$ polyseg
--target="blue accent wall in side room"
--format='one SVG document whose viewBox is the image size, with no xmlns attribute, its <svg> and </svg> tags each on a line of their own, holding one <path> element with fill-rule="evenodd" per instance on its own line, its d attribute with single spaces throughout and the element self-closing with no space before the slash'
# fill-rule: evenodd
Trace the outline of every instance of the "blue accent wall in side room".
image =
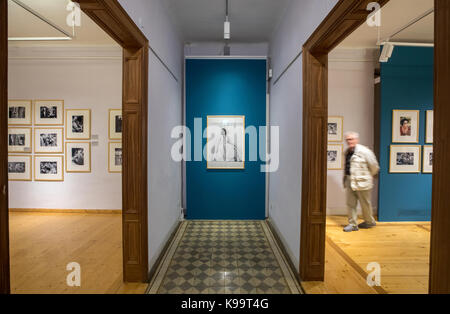
<svg viewBox="0 0 450 314">
<path fill-rule="evenodd" d="M 219 170 L 207 169 L 206 160 L 194 161 L 194 147 L 195 137 L 199 135 L 194 133 L 194 118 L 201 118 L 203 131 L 207 128 L 207 115 L 244 115 L 246 127 L 254 126 L 259 130 L 259 126 L 266 126 L 266 60 L 206 59 L 187 59 L 186 64 L 186 125 L 191 131 L 191 161 L 186 162 L 186 191 L 187 215 L 188 219 L 260 220 L 265 219 L 265 173 L 260 171 L 262 163 L 259 157 L 257 161 L 249 161 L 249 136 L 246 135 L 246 155 L 245 170 Z M 206 146 L 206 138 L 202 139 L 202 147 Z M 258 140 L 258 148 L 262 141 Z"/>
<path fill-rule="evenodd" d="M 380 159 L 379 204 L 378 213 L 380 221 L 429 221 L 431 217 L 432 175 L 422 173 L 406 174 L 389 174 L 390 145 L 420 145 L 425 146 L 426 110 L 433 110 L 433 76 L 434 48 L 410 47 L 396 47 L 388 63 L 381 63 L 381 110 Z M 420 110 L 419 133 L 419 143 L 392 143 L 392 113 L 394 109 L 415 110 Z M 421 160 L 423 152 L 421 148 Z"/>
</svg>

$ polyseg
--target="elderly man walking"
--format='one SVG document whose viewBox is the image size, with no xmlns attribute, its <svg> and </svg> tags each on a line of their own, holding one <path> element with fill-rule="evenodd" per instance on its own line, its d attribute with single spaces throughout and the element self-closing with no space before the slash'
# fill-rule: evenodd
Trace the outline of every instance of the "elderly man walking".
<svg viewBox="0 0 450 314">
<path fill-rule="evenodd" d="M 375 218 L 374 220 L 371 203 L 371 194 L 373 186 L 373 177 L 379 172 L 379 165 L 373 152 L 368 148 L 359 144 L 359 135 L 355 132 L 347 132 L 345 138 L 348 148 L 345 153 L 345 163 L 344 186 L 346 190 L 346 194 L 348 214 L 349 224 L 344 228 L 344 232 L 358 231 L 359 228 L 366 229 L 376 226 Z M 357 222 L 357 206 L 358 200 L 362 208 L 364 222 L 358 225 Z"/>
</svg>

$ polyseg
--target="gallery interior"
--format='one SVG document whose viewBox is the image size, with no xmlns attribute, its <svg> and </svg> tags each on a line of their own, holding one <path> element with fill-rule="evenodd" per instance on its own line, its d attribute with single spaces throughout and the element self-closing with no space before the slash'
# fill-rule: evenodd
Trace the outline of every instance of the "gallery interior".
<svg viewBox="0 0 450 314">
<path fill-rule="evenodd" d="M 1 293 L 32 294 L 401 294 L 450 293 L 450 248 L 445 205 L 448 198 L 445 157 L 448 127 L 443 121 L 447 113 L 449 65 L 449 4 L 444 0 L 114 0 L 1 0 L 3 80 L 0 117 L 6 121 L 0 130 L 5 139 L 0 176 L 5 183 L 1 200 Z M 352 221 L 351 208 L 357 211 L 358 221 Z M 367 223 L 370 214 L 376 223 Z"/>
</svg>

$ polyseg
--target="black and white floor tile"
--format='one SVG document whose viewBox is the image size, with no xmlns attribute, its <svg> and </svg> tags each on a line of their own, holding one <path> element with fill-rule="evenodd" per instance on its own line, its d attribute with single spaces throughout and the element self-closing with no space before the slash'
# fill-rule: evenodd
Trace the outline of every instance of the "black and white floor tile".
<svg viewBox="0 0 450 314">
<path fill-rule="evenodd" d="M 184 221 L 181 225 L 156 274 L 150 285 L 148 292 L 156 294 L 283 294 L 300 293 L 301 289 L 289 268 L 267 225 L 265 221 Z"/>
</svg>

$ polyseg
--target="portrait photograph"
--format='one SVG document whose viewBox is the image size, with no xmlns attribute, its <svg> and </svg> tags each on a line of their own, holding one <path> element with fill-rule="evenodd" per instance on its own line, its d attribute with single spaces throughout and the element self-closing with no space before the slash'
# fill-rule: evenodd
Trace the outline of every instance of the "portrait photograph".
<svg viewBox="0 0 450 314">
<path fill-rule="evenodd" d="M 8 128 L 8 152 L 13 153 L 32 153 L 32 133 L 31 128 Z"/>
<path fill-rule="evenodd" d="M 63 156 L 34 156 L 34 177 L 35 181 L 64 181 Z"/>
<path fill-rule="evenodd" d="M 207 116 L 207 169 L 245 169 L 245 116 Z"/>
<path fill-rule="evenodd" d="M 34 134 L 35 142 L 35 153 L 44 153 L 48 154 L 59 153 L 63 153 L 63 128 L 35 128 L 35 136 Z"/>
<path fill-rule="evenodd" d="M 434 111 L 432 110 L 428 110 L 426 113 L 426 141 L 424 141 L 428 144 L 432 144 L 433 142 L 433 137 L 434 119 Z"/>
<path fill-rule="evenodd" d="M 390 151 L 390 173 L 419 173 L 421 166 L 421 146 L 419 145 L 405 146 L 407 145 L 392 145 Z"/>
<path fill-rule="evenodd" d="M 121 140 L 122 138 L 122 130 L 123 126 L 122 121 L 122 110 L 120 109 L 110 109 L 109 112 L 109 139 L 112 140 Z"/>
<path fill-rule="evenodd" d="M 8 100 L 8 125 L 15 125 L 32 126 L 32 100 Z"/>
<path fill-rule="evenodd" d="M 121 173 L 122 171 L 122 161 L 123 163 L 122 154 L 122 143 L 116 142 L 111 142 L 109 143 L 108 166 L 108 171 L 111 173 Z"/>
<path fill-rule="evenodd" d="M 344 118 L 339 116 L 332 116 L 328 117 L 328 142 L 342 142 L 343 140 L 343 122 Z"/>
<path fill-rule="evenodd" d="M 66 142 L 65 145 L 66 146 L 65 161 L 66 173 L 91 173 L 91 142 Z"/>
<path fill-rule="evenodd" d="M 91 110 L 87 109 L 66 109 L 66 139 L 71 140 L 89 140 L 91 137 Z"/>
<path fill-rule="evenodd" d="M 433 146 L 429 145 L 425 145 L 427 146 L 423 146 L 423 167 L 422 169 L 423 173 L 432 173 L 433 171 Z"/>
<path fill-rule="evenodd" d="M 34 112 L 35 120 L 35 125 L 64 125 L 64 100 L 35 100 Z"/>
<path fill-rule="evenodd" d="M 8 179 L 11 181 L 32 181 L 32 169 L 31 171 L 32 163 L 31 156 L 21 155 L 8 155 Z"/>
<path fill-rule="evenodd" d="M 343 168 L 343 151 L 344 147 L 343 144 L 338 144 L 334 145 L 328 145 L 327 154 L 327 165 L 328 170 L 342 170 Z"/>
<path fill-rule="evenodd" d="M 394 110 L 393 114 L 392 133 L 393 131 L 392 142 L 395 143 L 419 143 L 419 120 L 420 114 L 418 110 Z"/>
</svg>

